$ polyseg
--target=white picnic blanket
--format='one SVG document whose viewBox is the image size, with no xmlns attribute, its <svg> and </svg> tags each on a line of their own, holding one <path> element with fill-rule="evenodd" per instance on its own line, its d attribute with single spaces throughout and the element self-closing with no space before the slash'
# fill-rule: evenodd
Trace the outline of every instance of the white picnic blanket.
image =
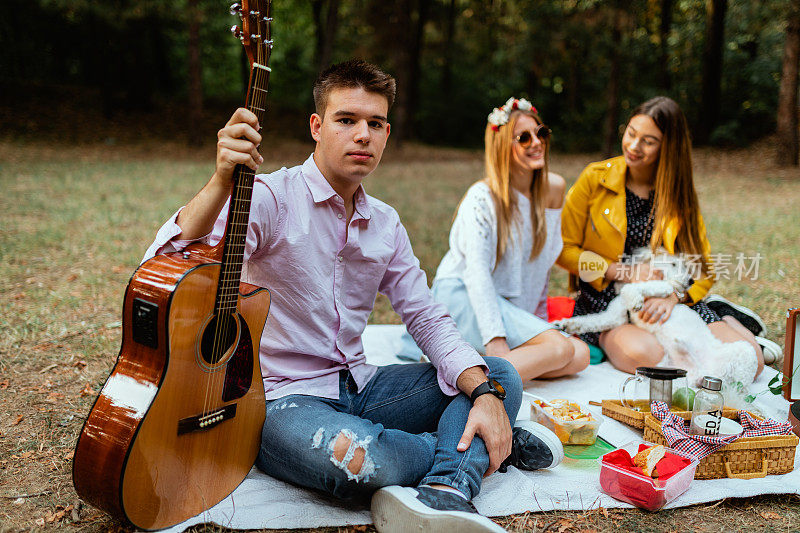
<svg viewBox="0 0 800 533">
<path fill-rule="evenodd" d="M 196 523 L 212 522 L 232 529 L 283 529 L 368 524 L 372 522 L 368 508 L 357 508 L 271 478 L 254 468 L 240 486 L 227 498 L 211 509 L 169 530 L 179 532 Z M 554 469 L 531 472 L 509 468 L 507 473 L 497 473 L 484 480 L 481 493 L 473 502 L 480 512 L 489 516 L 502 516 L 530 511 L 569 510 L 585 510 L 600 507 L 632 507 L 600 492 L 598 462 L 567 459 Z M 765 494 L 800 494 L 800 467 L 790 473 L 749 480 L 727 479 L 693 481 L 688 491 L 669 504 L 666 508 L 679 507 L 734 497 L 747 497 Z M 606 363 L 592 366 L 575 376 L 546 381 L 533 381 L 526 387 L 527 391 L 549 399 L 564 397 L 583 403 L 616 397 L 620 383 L 628 376 Z M 400 363 L 395 356 L 404 327 L 391 325 L 372 325 L 367 327 L 363 337 L 365 353 L 369 362 L 380 365 Z M 600 435 L 610 443 L 619 446 L 631 441 L 641 442 L 641 432 L 605 417 L 600 428 Z M 787 419 L 789 404 L 781 397 L 763 393 L 754 403 L 766 414 L 782 422 Z M 768 382 L 777 372 L 767 367 L 751 390 L 765 390 Z M 524 403 L 519 416 L 526 419 L 530 411 Z M 800 465 L 799 453 L 795 458 L 795 465 Z"/>
</svg>

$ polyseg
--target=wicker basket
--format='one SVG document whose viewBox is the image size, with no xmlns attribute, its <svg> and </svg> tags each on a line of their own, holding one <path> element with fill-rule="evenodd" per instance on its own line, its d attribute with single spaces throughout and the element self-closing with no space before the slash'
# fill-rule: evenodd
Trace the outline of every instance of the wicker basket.
<svg viewBox="0 0 800 533">
<path fill-rule="evenodd" d="M 646 411 L 637 411 L 622 405 L 621 401 L 615 400 L 602 400 L 602 414 L 637 429 L 643 429 L 645 424 L 644 420 L 646 415 L 650 413 Z"/>
<path fill-rule="evenodd" d="M 795 452 L 799 439 L 794 435 L 775 435 L 767 436 L 741 438 L 723 447 L 700 461 L 695 474 L 695 479 L 709 479 L 726 478 L 749 479 L 763 477 L 769 474 L 782 474 L 793 471 Z M 668 445 L 661 431 L 661 422 L 649 413 L 644 420 L 644 440 L 657 444 Z M 738 420 L 738 411 L 726 408 L 723 412 L 724 417 Z M 688 421 L 691 417 L 691 412 L 685 411 L 673 412 Z"/>
</svg>

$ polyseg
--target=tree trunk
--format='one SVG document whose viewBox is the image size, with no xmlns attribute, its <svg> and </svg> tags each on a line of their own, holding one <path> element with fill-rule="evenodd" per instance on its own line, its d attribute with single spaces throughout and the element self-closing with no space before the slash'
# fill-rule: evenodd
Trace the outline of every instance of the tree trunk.
<svg viewBox="0 0 800 533">
<path fill-rule="evenodd" d="M 397 147 L 401 148 L 403 143 L 410 135 L 408 131 L 411 112 L 410 108 L 411 68 L 410 40 L 412 16 L 413 0 L 404 0 L 393 3 L 394 13 L 397 18 L 398 24 L 397 28 L 404 28 L 398 39 L 393 54 L 393 61 L 396 74 L 397 88 L 397 96 L 395 102 L 393 124 L 393 136 Z"/>
<path fill-rule="evenodd" d="M 201 144 L 203 135 L 201 126 L 203 106 L 202 83 L 202 71 L 199 34 L 201 18 L 201 13 L 198 4 L 198 0 L 189 0 L 188 4 L 189 26 L 188 55 L 189 85 L 188 89 L 189 117 L 189 144 L 195 146 Z"/>
<path fill-rule="evenodd" d="M 330 65 L 332 59 L 338 25 L 338 19 L 340 0 L 327 0 L 327 10 L 324 14 L 324 22 L 323 19 L 323 11 L 326 4 L 325 0 L 312 0 L 312 16 L 314 23 L 316 36 L 315 47 L 315 57 L 318 71 L 322 71 Z"/>
<path fill-rule="evenodd" d="M 725 19 L 727 8 L 727 0 L 707 0 L 706 34 L 703 57 L 703 68 L 700 119 L 697 140 L 702 145 L 709 141 L 711 134 L 718 123 L 720 111 L 721 87 Z"/>
<path fill-rule="evenodd" d="M 453 50 L 455 31 L 455 23 L 457 11 L 456 6 L 456 0 L 450 0 L 448 4 L 447 17 L 445 33 L 445 42 L 441 82 L 442 96 L 442 100 L 448 102 L 452 101 L 453 92 L 452 75 L 452 70 Z"/>
<path fill-rule="evenodd" d="M 800 0 L 793 0 L 787 26 L 782 67 L 782 72 L 778 103 L 777 118 L 777 146 L 776 163 L 780 166 L 798 166 L 798 96 L 798 69 L 800 62 Z"/>
<path fill-rule="evenodd" d="M 417 0 L 417 15 L 412 36 L 409 58 L 410 63 L 409 68 L 410 77 L 409 88 L 409 101 L 407 122 L 408 126 L 405 133 L 405 139 L 409 139 L 415 137 L 415 128 L 414 119 L 419 103 L 419 82 L 421 75 L 421 60 L 424 38 L 424 31 L 428 18 L 430 1 L 426 0 Z"/>
<path fill-rule="evenodd" d="M 669 70 L 669 49 L 668 40 L 671 29 L 672 17 L 673 0 L 661 0 L 661 7 L 659 31 L 659 41 L 660 45 L 659 56 L 659 86 L 665 92 L 669 92 L 671 85 L 671 78 Z"/>
<path fill-rule="evenodd" d="M 326 19 L 325 32 L 325 39 L 323 45 L 322 52 L 319 57 L 320 69 L 327 68 L 332 61 L 333 51 L 335 44 L 339 18 L 338 18 L 340 0 L 329 0 L 328 11 Z"/>
<path fill-rule="evenodd" d="M 394 111 L 393 128 L 394 137 L 398 147 L 405 141 L 410 139 L 414 136 L 413 127 L 413 118 L 416 111 L 420 66 L 421 53 L 423 46 L 423 36 L 425 23 L 427 22 L 428 0 L 404 0 L 393 4 L 398 23 L 398 29 L 403 29 L 395 48 L 394 60 L 397 82 L 397 97 Z"/>
<path fill-rule="evenodd" d="M 607 158 L 612 156 L 618 141 L 619 105 L 619 83 L 621 55 L 622 25 L 621 8 L 614 6 L 612 33 L 612 42 L 610 75 L 607 94 L 607 107 L 606 120 L 604 131 L 603 154 Z"/>
</svg>

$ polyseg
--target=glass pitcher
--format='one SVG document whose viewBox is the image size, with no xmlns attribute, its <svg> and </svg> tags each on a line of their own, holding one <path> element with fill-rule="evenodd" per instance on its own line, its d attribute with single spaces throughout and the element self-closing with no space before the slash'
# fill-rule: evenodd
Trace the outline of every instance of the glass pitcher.
<svg viewBox="0 0 800 533">
<path fill-rule="evenodd" d="M 687 387 L 686 375 L 687 371 L 683 369 L 662 367 L 637 367 L 635 375 L 628 377 L 621 385 L 619 395 L 620 402 L 624 406 L 637 411 L 649 411 L 651 402 L 664 401 L 671 408 L 673 393 L 673 382 L 678 379 L 677 388 Z"/>
</svg>

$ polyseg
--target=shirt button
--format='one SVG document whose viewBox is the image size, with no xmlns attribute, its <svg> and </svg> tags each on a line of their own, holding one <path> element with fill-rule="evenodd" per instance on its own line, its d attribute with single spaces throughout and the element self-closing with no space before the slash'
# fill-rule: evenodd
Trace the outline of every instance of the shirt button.
<svg viewBox="0 0 800 533">
<path fill-rule="evenodd" d="M 342 219 L 343 217 L 344 216 L 340 213 L 337 215 L 338 219 Z"/>
<path fill-rule="evenodd" d="M 611 167 L 611 163 L 610 162 L 605 165 L 609 168 Z"/>
<path fill-rule="evenodd" d="M 610 211 L 607 207 L 604 211 L 604 214 L 608 215 L 610 212 Z"/>
<path fill-rule="evenodd" d="M 343 257 L 342 256 L 338 256 L 338 258 L 337 258 L 339 262 L 342 262 L 343 261 Z"/>
</svg>

